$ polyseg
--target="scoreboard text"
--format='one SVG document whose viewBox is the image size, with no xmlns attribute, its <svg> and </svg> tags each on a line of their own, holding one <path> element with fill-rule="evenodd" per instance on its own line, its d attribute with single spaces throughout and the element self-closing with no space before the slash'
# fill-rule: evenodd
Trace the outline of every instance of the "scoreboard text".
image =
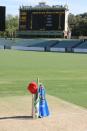
<svg viewBox="0 0 87 131">
<path fill-rule="evenodd" d="M 25 11 L 21 10 L 20 13 L 19 28 L 19 30 L 42 30 L 46 31 L 47 29 L 47 31 L 52 30 L 64 30 L 65 22 L 65 10 L 58 10 L 60 11 L 56 10 L 51 10 L 49 11 L 45 10 L 47 11 L 41 10 L 43 11 L 33 10 L 34 11 L 30 10 L 26 11 L 25 9 Z"/>
</svg>

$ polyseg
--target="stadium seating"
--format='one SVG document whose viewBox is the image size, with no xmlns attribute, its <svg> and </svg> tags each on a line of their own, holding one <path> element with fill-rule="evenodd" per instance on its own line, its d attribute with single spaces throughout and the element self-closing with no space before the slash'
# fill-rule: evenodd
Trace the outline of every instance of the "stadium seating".
<svg viewBox="0 0 87 131">
<path fill-rule="evenodd" d="M 78 45 L 79 46 L 75 48 L 80 48 L 87 49 L 87 41 L 84 41 L 82 44 Z"/>
<path fill-rule="evenodd" d="M 54 40 L 44 40 L 46 41 L 42 41 L 38 43 L 39 42 L 36 42 L 32 45 L 28 45 L 30 46 L 41 47 L 45 47 L 49 46 L 49 47 L 53 45 L 56 41 Z"/>
<path fill-rule="evenodd" d="M 53 47 L 62 48 L 69 48 L 75 45 L 81 41 L 78 40 L 60 40 L 58 41 L 60 42 Z"/>
<path fill-rule="evenodd" d="M 51 47 L 50 51 L 55 51 L 66 52 L 64 51 L 68 52 L 71 52 L 73 47 L 80 43 L 82 41 L 78 40 L 64 40 L 63 39 L 59 40 L 53 47 Z"/>
<path fill-rule="evenodd" d="M 75 48 L 74 47 L 74 52 L 80 52 L 87 53 L 87 40 L 84 41 L 79 45 Z"/>
<path fill-rule="evenodd" d="M 29 50 L 44 51 L 53 51 L 68 52 L 87 52 L 87 40 L 83 41 L 85 40 L 76 40 L 72 39 L 74 40 L 70 39 L 72 40 L 58 39 L 45 39 L 41 38 L 35 39 L 22 39 L 18 38 L 14 39 L 10 39 L 0 38 L 0 49 L 4 49 L 5 46 L 5 49 L 10 49 L 25 50 Z"/>
</svg>

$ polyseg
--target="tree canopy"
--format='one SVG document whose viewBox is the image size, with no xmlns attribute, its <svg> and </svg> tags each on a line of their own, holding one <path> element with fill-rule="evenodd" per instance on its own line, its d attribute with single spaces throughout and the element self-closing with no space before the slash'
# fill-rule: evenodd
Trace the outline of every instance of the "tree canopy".
<svg viewBox="0 0 87 131">
<path fill-rule="evenodd" d="M 87 13 L 85 13 L 77 15 L 69 14 L 69 27 L 71 30 L 73 36 L 87 36 Z"/>
<path fill-rule="evenodd" d="M 13 35 L 11 34 L 15 33 L 18 28 L 18 16 L 7 15 L 6 20 L 6 29 L 5 33 L 8 35 Z"/>
</svg>

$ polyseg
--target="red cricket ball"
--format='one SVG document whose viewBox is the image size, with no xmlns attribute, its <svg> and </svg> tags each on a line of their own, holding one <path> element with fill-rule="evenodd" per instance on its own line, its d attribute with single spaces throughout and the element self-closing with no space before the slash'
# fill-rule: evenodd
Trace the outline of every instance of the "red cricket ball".
<svg viewBox="0 0 87 131">
<path fill-rule="evenodd" d="M 36 83 L 35 82 L 31 82 L 28 86 L 28 90 L 33 94 L 36 94 L 38 89 L 38 87 Z"/>
</svg>

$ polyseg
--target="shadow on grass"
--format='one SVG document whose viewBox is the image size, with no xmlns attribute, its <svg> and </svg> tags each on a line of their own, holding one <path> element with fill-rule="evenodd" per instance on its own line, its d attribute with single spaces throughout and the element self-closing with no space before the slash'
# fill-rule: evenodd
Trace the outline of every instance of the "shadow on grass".
<svg viewBox="0 0 87 131">
<path fill-rule="evenodd" d="M 30 120 L 34 118 L 31 116 L 11 116 L 9 117 L 0 117 L 0 120 L 13 119 L 26 120 Z"/>
</svg>

